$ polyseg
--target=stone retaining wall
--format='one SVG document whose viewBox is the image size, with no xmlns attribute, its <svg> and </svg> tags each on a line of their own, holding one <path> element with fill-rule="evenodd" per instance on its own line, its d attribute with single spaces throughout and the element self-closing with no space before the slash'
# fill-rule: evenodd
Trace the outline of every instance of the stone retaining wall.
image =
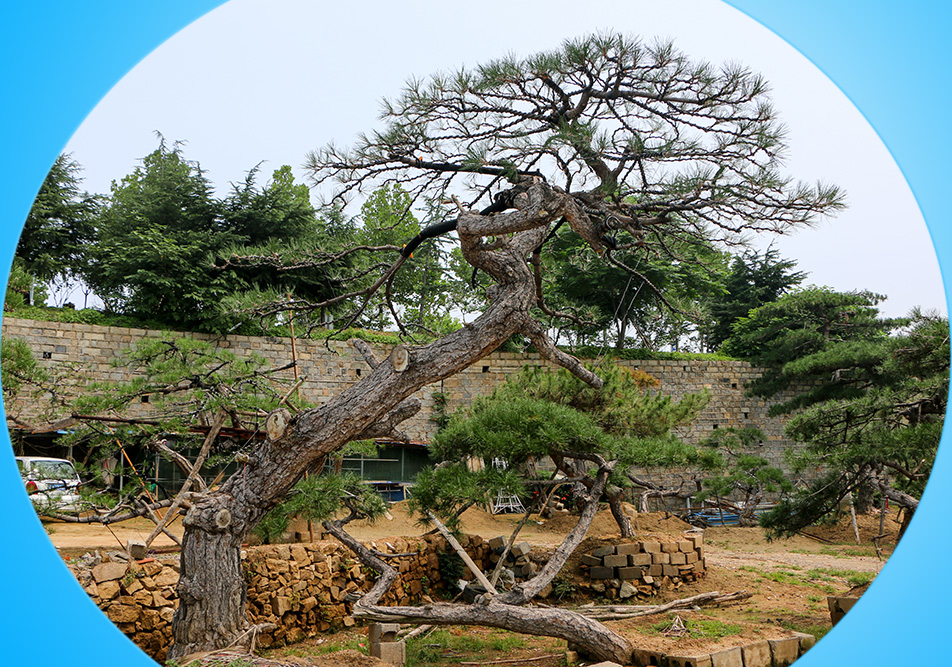
<svg viewBox="0 0 952 667">
<path fill-rule="evenodd" d="M 660 381 L 660 392 L 675 397 L 706 390 L 711 394 L 711 401 L 695 422 L 679 430 L 678 435 L 687 442 L 695 443 L 718 428 L 757 426 L 764 434 L 764 440 L 750 451 L 787 471 L 784 451 L 794 445 L 783 434 L 785 418 L 768 416 L 769 403 L 745 395 L 744 386 L 761 372 L 746 362 L 702 359 L 623 361 L 623 365 L 649 373 Z M 111 364 L 123 351 L 142 339 L 166 335 L 160 331 L 38 321 L 5 317 L 3 321 L 2 336 L 26 340 L 40 364 L 50 367 L 67 364 L 79 365 L 77 373 L 89 380 L 130 380 L 132 374 Z M 420 412 L 401 427 L 412 439 L 429 442 L 435 431 L 435 393 L 442 393 L 446 399 L 446 409 L 450 413 L 469 404 L 476 397 L 488 394 L 510 374 L 518 372 L 523 366 L 544 364 L 539 355 L 496 352 L 452 377 L 425 387 L 414 395 L 423 403 Z M 299 374 L 306 379 L 300 388 L 303 398 L 316 404 L 324 403 L 367 374 L 371 368 L 347 342 L 296 340 L 295 351 Z M 238 352 L 256 353 L 276 366 L 285 364 L 292 359 L 291 340 L 283 338 L 189 334 Z M 37 418 L 44 405 L 11 401 L 8 410 L 28 421 Z M 147 402 L 135 406 L 139 416 L 148 417 L 150 407 Z M 390 354 L 387 346 L 377 346 L 378 358 Z M 290 379 L 294 372 L 288 369 L 284 375 Z"/>
<path fill-rule="evenodd" d="M 292 643 L 324 631 L 353 625 L 351 593 L 367 592 L 376 580 L 376 574 L 363 569 L 347 548 L 336 542 L 324 541 L 305 544 L 280 544 L 250 548 L 243 552 L 243 563 L 248 589 L 248 617 L 251 624 L 273 623 L 277 628 L 259 635 L 257 646 Z M 73 574 L 100 609 L 135 643 L 160 664 L 172 639 L 171 622 L 178 600 L 175 589 L 179 576 L 178 559 L 161 560 L 150 558 L 139 561 L 123 561 L 121 552 L 114 552 L 87 564 L 69 564 Z M 381 604 L 413 604 L 427 600 L 429 593 L 454 588 L 456 581 L 446 581 L 441 565 L 442 555 L 452 551 L 441 535 L 409 539 L 398 538 L 371 543 L 377 550 L 386 553 L 412 554 L 393 560 L 401 575 L 382 599 Z M 464 536 L 459 540 L 476 564 L 483 570 L 490 568 L 490 546 L 479 536 Z M 464 569 L 459 571 L 460 578 L 471 581 L 473 575 Z"/>
<path fill-rule="evenodd" d="M 790 631 L 790 636 L 759 641 L 741 646 L 719 650 L 712 653 L 690 654 L 671 653 L 667 654 L 649 650 L 635 649 L 632 658 L 632 664 L 639 667 L 788 667 L 816 644 L 816 638 L 812 635 Z"/>
</svg>

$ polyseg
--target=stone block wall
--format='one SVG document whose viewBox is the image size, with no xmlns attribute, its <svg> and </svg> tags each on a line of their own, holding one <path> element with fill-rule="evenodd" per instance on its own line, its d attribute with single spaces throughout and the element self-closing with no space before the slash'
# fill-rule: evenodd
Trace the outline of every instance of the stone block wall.
<svg viewBox="0 0 952 667">
<path fill-rule="evenodd" d="M 710 391 L 711 401 L 695 422 L 677 433 L 686 442 L 695 443 L 719 428 L 754 426 L 764 432 L 764 440 L 750 452 L 767 459 L 771 464 L 787 469 L 783 453 L 794 444 L 783 436 L 785 418 L 768 416 L 769 403 L 745 395 L 744 385 L 760 372 L 745 361 L 701 360 L 650 360 L 621 362 L 626 366 L 639 369 L 657 378 L 662 393 L 676 397 L 704 390 Z M 3 319 L 2 336 L 26 340 L 41 364 L 51 367 L 76 364 L 75 374 L 89 380 L 129 380 L 132 374 L 111 364 L 123 351 L 144 338 L 163 336 L 161 332 L 137 329 L 36 321 L 8 317 Z M 538 355 L 496 352 L 454 376 L 425 387 L 414 395 L 423 403 L 420 412 L 401 427 L 412 439 L 428 442 L 435 432 L 433 394 L 439 392 L 447 398 L 446 410 L 451 413 L 469 404 L 474 398 L 488 394 L 510 374 L 519 372 L 523 366 L 546 364 Z M 294 345 L 300 376 L 306 378 L 300 389 L 304 398 L 316 404 L 324 403 L 367 374 L 371 368 L 347 342 L 299 339 Z M 283 338 L 190 334 L 235 351 L 259 354 L 277 367 L 292 360 L 291 340 Z M 7 409 L 26 420 L 37 419 L 44 405 L 13 401 Z M 136 405 L 138 416 L 148 417 L 149 403 Z M 377 354 L 381 359 L 390 353 L 389 347 L 378 345 Z M 290 379 L 294 372 L 288 369 L 284 375 Z M 655 478 L 665 473 L 651 472 Z"/>
<path fill-rule="evenodd" d="M 248 591 L 248 619 L 252 625 L 270 623 L 276 627 L 258 636 L 256 645 L 265 646 L 292 643 L 321 632 L 354 625 L 351 594 L 367 592 L 376 580 L 376 574 L 363 568 L 348 549 L 336 542 L 324 541 L 315 543 L 269 545 L 251 548 L 242 553 Z M 113 623 L 146 653 L 161 663 L 172 638 L 171 620 L 178 603 L 176 588 L 179 576 L 178 559 L 130 561 L 123 560 L 117 551 L 95 563 L 70 565 L 71 570 L 86 592 Z M 392 561 L 401 575 L 380 602 L 386 605 L 414 604 L 427 600 L 430 593 L 449 590 L 457 583 L 445 580 L 440 568 L 440 554 L 452 552 L 444 538 L 438 535 L 411 539 L 395 538 L 370 544 L 380 552 L 395 554 L 408 554 Z M 491 567 L 489 545 L 479 536 L 462 536 L 460 542 L 479 568 L 485 570 Z M 463 569 L 459 578 L 471 580 L 473 575 Z"/>
<path fill-rule="evenodd" d="M 588 577 L 588 588 L 605 595 L 609 599 L 653 596 L 662 587 L 679 587 L 682 582 L 693 582 L 706 573 L 702 533 L 689 532 L 679 539 L 671 536 L 633 542 L 601 546 L 581 555 L 580 572 Z"/>
</svg>

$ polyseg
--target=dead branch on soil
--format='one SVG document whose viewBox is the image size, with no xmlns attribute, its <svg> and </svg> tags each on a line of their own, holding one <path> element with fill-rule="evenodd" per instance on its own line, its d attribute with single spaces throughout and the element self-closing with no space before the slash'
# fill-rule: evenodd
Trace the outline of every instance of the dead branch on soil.
<svg viewBox="0 0 952 667">
<path fill-rule="evenodd" d="M 469 666 L 484 665 L 492 665 L 515 664 L 534 662 L 559 657 L 563 654 L 554 653 L 528 658 L 522 658 L 475 662 L 462 662 L 458 664 Z"/>
<path fill-rule="evenodd" d="M 621 605 L 613 605 L 582 608 L 575 610 L 579 613 L 598 621 L 613 620 L 621 620 L 658 614 L 677 609 L 690 609 L 696 606 L 720 604 L 745 600 L 751 598 L 753 594 L 745 591 L 723 594 L 716 591 L 701 594 L 660 605 L 643 606 Z"/>
</svg>

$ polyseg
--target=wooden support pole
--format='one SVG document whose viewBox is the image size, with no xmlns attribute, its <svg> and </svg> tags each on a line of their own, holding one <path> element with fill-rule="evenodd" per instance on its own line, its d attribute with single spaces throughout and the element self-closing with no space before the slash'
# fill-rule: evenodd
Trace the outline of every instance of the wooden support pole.
<svg viewBox="0 0 952 667">
<path fill-rule="evenodd" d="M 147 548 L 158 534 L 164 530 L 165 526 L 185 500 L 186 495 L 199 472 L 216 438 L 224 423 L 226 416 L 225 411 L 219 411 L 198 455 L 190 473 L 175 498 L 169 511 L 156 527 L 146 541 Z"/>
<path fill-rule="evenodd" d="M 496 595 L 497 592 L 495 588 L 486 577 L 456 539 L 432 512 L 428 512 L 428 516 L 448 542 L 461 558 L 482 586 L 491 594 Z"/>
</svg>

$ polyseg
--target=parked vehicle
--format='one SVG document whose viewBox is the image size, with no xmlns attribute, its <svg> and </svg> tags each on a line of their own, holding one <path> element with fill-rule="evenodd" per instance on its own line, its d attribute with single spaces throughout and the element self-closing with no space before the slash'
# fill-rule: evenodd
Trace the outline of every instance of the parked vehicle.
<svg viewBox="0 0 952 667">
<path fill-rule="evenodd" d="M 37 511 L 76 512 L 81 510 L 80 502 L 81 480 L 72 463 L 68 460 L 44 457 L 16 457 L 17 464 L 27 492 Z"/>
</svg>

